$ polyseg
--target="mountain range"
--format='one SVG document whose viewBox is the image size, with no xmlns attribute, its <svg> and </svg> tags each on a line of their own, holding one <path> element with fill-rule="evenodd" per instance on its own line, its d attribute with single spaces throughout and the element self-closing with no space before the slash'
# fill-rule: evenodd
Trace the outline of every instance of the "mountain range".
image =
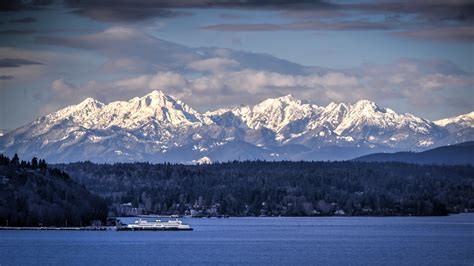
<svg viewBox="0 0 474 266">
<path fill-rule="evenodd" d="M 343 160 L 378 152 L 417 151 L 474 140 L 474 112 L 456 117 L 431 121 L 409 114 L 398 114 L 392 109 L 380 107 L 374 102 L 363 100 L 350 104 L 333 102 L 326 106 L 320 106 L 297 99 L 291 95 L 266 100 L 253 106 L 239 106 L 201 113 L 179 100 L 160 91 L 154 91 L 142 97 L 136 97 L 127 101 L 118 101 L 105 104 L 89 97 L 77 105 L 72 105 L 37 119 L 26 125 L 0 136 L 0 152 L 9 155 L 16 153 L 26 158 L 36 156 L 51 162 L 93 161 L 98 162 L 127 162 L 134 161 L 196 163 L 217 161 L 257 159 L 272 160 Z"/>
<path fill-rule="evenodd" d="M 420 152 L 408 152 L 386 153 L 376 153 L 359 157 L 355 159 L 355 161 L 374 162 L 400 162 L 422 164 L 435 164 L 456 165 L 469 164 L 474 165 L 474 141 L 457 144 L 448 146 L 444 146 Z"/>
</svg>

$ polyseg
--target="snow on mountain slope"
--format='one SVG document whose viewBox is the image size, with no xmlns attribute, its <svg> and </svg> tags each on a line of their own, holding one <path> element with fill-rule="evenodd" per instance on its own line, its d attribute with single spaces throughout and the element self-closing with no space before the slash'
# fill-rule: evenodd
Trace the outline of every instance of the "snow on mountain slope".
<svg viewBox="0 0 474 266">
<path fill-rule="evenodd" d="M 197 160 L 196 160 L 191 161 L 195 164 L 211 164 L 212 162 L 212 161 L 209 157 L 205 156 L 206 157 L 203 157 Z"/>
<path fill-rule="evenodd" d="M 263 127 L 267 128 L 275 132 L 278 132 L 293 121 L 314 116 L 317 111 L 319 111 L 318 106 L 310 104 L 304 103 L 290 95 L 266 100 L 254 106 L 249 112 L 242 114 L 242 118 L 250 128 L 257 129 Z"/>
<path fill-rule="evenodd" d="M 154 91 L 142 97 L 105 104 L 91 98 L 40 118 L 0 137 L 0 152 L 11 155 L 16 152 L 25 157 L 37 156 L 53 162 L 64 162 L 82 160 L 91 160 L 101 162 L 130 161 L 149 161 L 153 162 L 168 161 L 191 163 L 206 157 L 216 160 L 229 160 L 246 158 L 276 160 L 311 159 L 347 159 L 355 154 L 359 156 L 377 151 L 419 150 L 464 141 L 473 137 L 472 113 L 455 118 L 433 122 L 408 114 L 398 114 L 391 109 L 378 107 L 374 102 L 363 100 L 354 104 L 332 103 L 324 107 L 301 101 L 290 95 L 263 101 L 253 106 L 242 106 L 218 110 L 201 114 L 179 100 L 158 91 Z"/>
<path fill-rule="evenodd" d="M 234 122 L 240 119 L 248 127 L 253 129 L 266 128 L 276 133 L 275 138 L 279 143 L 290 143 L 308 144 L 308 142 L 339 144 L 343 142 L 354 142 L 354 140 L 363 140 L 382 145 L 394 147 L 403 143 L 400 148 L 415 148 L 433 145 L 433 138 L 439 138 L 447 135 L 444 131 L 430 121 L 407 114 L 398 114 L 390 109 L 380 108 L 376 103 L 365 100 L 360 101 L 352 105 L 331 103 L 326 108 L 302 102 L 289 95 L 283 97 L 266 100 L 252 107 L 247 106 L 228 109 L 223 109 L 205 114 L 215 121 L 231 118 Z"/>
<path fill-rule="evenodd" d="M 316 129 L 322 127 L 332 131 L 340 124 L 348 112 L 349 108 L 346 104 L 342 103 L 338 104 L 332 102 L 324 108 L 320 113 L 318 119 L 311 121 L 308 126 L 311 129 Z"/>
<path fill-rule="evenodd" d="M 397 145 L 400 146 L 401 142 L 408 141 L 407 148 L 411 146 L 427 146 L 426 143 L 431 143 L 433 137 L 437 138 L 445 136 L 445 132 L 439 129 L 436 125 L 429 121 L 409 114 L 398 114 L 391 109 L 379 107 L 376 103 L 365 100 L 361 100 L 351 106 L 341 122 L 333 132 L 341 136 L 349 136 L 355 139 L 363 139 L 375 143 L 388 145 L 392 147 Z"/>
<path fill-rule="evenodd" d="M 160 91 L 152 91 L 152 92 L 140 98 L 136 97 L 128 101 L 117 101 L 105 105 L 93 99 L 89 98 L 77 105 L 66 108 L 47 116 L 50 121 L 65 119 L 69 117 L 73 122 L 86 128 L 103 129 L 109 128 L 113 126 L 130 129 L 137 128 L 151 121 L 155 121 L 164 126 L 170 125 L 175 126 L 182 126 L 191 125 L 195 123 L 207 123 L 211 122 L 199 113 L 179 100 L 167 95 Z"/>
<path fill-rule="evenodd" d="M 434 121 L 435 124 L 442 127 L 450 132 L 450 137 L 444 141 L 444 145 L 452 144 L 456 143 L 460 143 L 474 140 L 474 112 L 465 114 L 454 117 Z"/>
<path fill-rule="evenodd" d="M 242 121 L 247 127 L 255 130 L 265 128 L 277 133 L 277 139 L 281 139 L 283 138 L 279 133 L 287 126 L 291 123 L 303 119 L 310 118 L 317 114 L 322 109 L 314 104 L 303 103 L 291 95 L 287 95 L 282 97 L 272 99 L 268 99 L 252 107 L 249 106 L 237 107 L 229 109 L 222 109 L 212 112 L 207 112 L 205 115 L 218 122 L 225 118 L 229 125 L 229 119 Z M 231 125 L 236 125 L 234 121 Z"/>
<path fill-rule="evenodd" d="M 459 127 L 474 127 L 474 112 L 470 112 L 472 113 L 469 113 L 453 117 L 434 121 L 434 123 L 440 126 L 444 127 L 452 125 L 455 125 Z"/>
<path fill-rule="evenodd" d="M 0 139 L 0 146 L 3 152 L 19 152 L 27 155 L 48 158 L 52 161 L 68 161 L 71 157 L 83 160 L 96 155 L 100 158 L 106 155 L 105 159 L 113 161 L 144 160 L 146 155 L 166 152 L 170 146 L 175 146 L 173 139 L 187 139 L 195 128 L 199 128 L 206 124 L 213 124 L 210 120 L 180 101 L 159 91 L 154 91 L 144 96 L 134 98 L 129 101 L 120 101 L 104 104 L 89 97 L 79 104 L 70 106 L 40 118 L 29 124 L 15 130 Z"/>
</svg>

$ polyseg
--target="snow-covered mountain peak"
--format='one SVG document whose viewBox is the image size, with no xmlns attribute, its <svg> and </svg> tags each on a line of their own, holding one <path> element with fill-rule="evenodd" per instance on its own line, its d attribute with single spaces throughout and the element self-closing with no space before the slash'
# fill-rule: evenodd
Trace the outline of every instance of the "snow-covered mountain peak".
<svg viewBox="0 0 474 266">
<path fill-rule="evenodd" d="M 219 109 L 215 111 L 204 114 L 212 119 L 219 124 L 232 125 L 240 124 L 235 119 L 240 119 L 248 128 L 255 129 L 267 128 L 277 133 L 283 129 L 289 124 L 299 120 L 308 118 L 313 116 L 320 111 L 321 108 L 313 104 L 305 103 L 290 94 L 280 97 L 267 99 L 253 106 L 240 106 L 227 109 L 228 108 Z"/>
<path fill-rule="evenodd" d="M 159 90 L 154 90 L 149 93 L 141 97 L 142 98 L 147 98 L 151 99 L 162 100 L 166 98 L 174 98 L 168 95 L 167 95 L 163 92 Z"/>
<path fill-rule="evenodd" d="M 340 103 L 330 102 L 325 108 L 324 106 L 324 110 L 325 112 L 340 111 L 347 111 L 348 107 L 345 103 Z"/>
<path fill-rule="evenodd" d="M 129 102 L 134 104 L 138 102 L 141 105 L 138 107 L 144 108 L 148 107 L 155 108 L 166 107 L 170 107 L 174 106 L 176 107 L 186 105 L 179 100 L 171 96 L 167 95 L 161 91 L 155 90 L 153 90 L 153 91 L 141 97 L 137 97 L 130 100 Z"/>
<path fill-rule="evenodd" d="M 469 113 L 449 118 L 434 121 L 434 124 L 447 130 L 454 136 L 452 143 L 458 143 L 463 142 L 470 141 L 474 140 L 474 111 Z"/>
<path fill-rule="evenodd" d="M 470 113 L 465 114 L 449 118 L 438 120 L 433 122 L 436 124 L 443 127 L 447 126 L 451 124 L 456 124 L 461 125 L 467 127 L 474 127 L 474 112 L 470 112 Z"/>
<path fill-rule="evenodd" d="M 301 103 L 301 100 L 300 100 L 296 98 L 291 94 L 289 94 L 279 97 L 273 99 L 273 100 L 277 100 L 281 102 L 290 103 Z"/>
<path fill-rule="evenodd" d="M 209 157 L 205 156 L 201 158 L 196 160 L 194 160 L 191 162 L 198 165 L 207 164 L 212 164 L 212 160 Z"/>
<path fill-rule="evenodd" d="M 203 123 L 207 124 L 212 123 L 209 119 L 204 117 L 199 113 L 179 100 L 167 95 L 160 91 L 155 90 L 144 96 L 140 97 L 136 97 L 128 101 L 116 101 L 108 104 L 104 104 L 92 98 L 88 98 L 76 105 L 70 106 L 51 114 L 47 115 L 46 118 L 51 124 L 56 124 L 62 121 L 67 120 L 72 122 L 81 127 L 99 129 L 105 129 L 114 126 L 126 129 L 132 129 L 141 127 L 147 124 L 154 123 L 166 126 L 177 126 L 192 125 L 196 123 Z"/>
<path fill-rule="evenodd" d="M 370 141 L 378 141 L 378 135 L 390 135 L 390 132 L 403 131 L 411 132 L 414 136 L 416 134 L 425 135 L 436 130 L 434 124 L 424 119 L 408 114 L 398 114 L 391 109 L 379 107 L 376 103 L 366 100 L 362 100 L 350 106 L 348 111 L 344 118 L 334 131 L 339 135 L 350 135 L 354 137 L 366 139 Z M 400 140 L 400 138 L 406 139 L 409 135 L 404 134 L 390 137 L 390 141 L 395 141 Z"/>
<path fill-rule="evenodd" d="M 379 107 L 375 102 L 368 100 L 360 100 L 356 102 L 352 107 L 355 111 L 368 112 L 385 112 L 385 109 Z"/>
<path fill-rule="evenodd" d="M 359 101 L 353 104 L 331 103 L 324 107 L 302 101 L 290 95 L 265 100 L 253 106 L 238 106 L 201 114 L 179 100 L 160 91 L 152 91 L 146 95 L 125 101 L 117 101 L 106 104 L 90 98 L 45 116 L 0 137 L 0 152 L 10 154 L 21 152 L 23 156 L 39 156 L 58 162 L 84 160 L 127 161 L 131 160 L 174 161 L 203 163 L 210 162 L 208 158 L 225 159 L 250 158 L 275 159 L 277 155 L 279 159 L 349 159 L 351 155 L 345 150 L 359 154 L 366 152 L 398 150 L 420 150 L 430 147 L 474 140 L 474 112 L 460 116 L 436 121 L 437 124 L 410 114 L 399 114 L 390 109 L 379 107 L 376 103 L 366 100 Z M 331 153 L 323 153 L 326 148 Z"/>
<path fill-rule="evenodd" d="M 91 97 L 88 97 L 78 104 L 76 105 L 79 106 L 87 106 L 92 104 L 97 105 L 103 105 L 103 103 Z"/>
<path fill-rule="evenodd" d="M 294 95 L 289 94 L 287 95 L 275 98 L 270 98 L 263 101 L 254 106 L 254 108 L 261 109 L 276 108 L 274 107 L 280 108 L 288 106 L 297 106 L 302 105 L 302 101 L 298 99 L 293 96 Z"/>
<path fill-rule="evenodd" d="M 75 105 L 69 106 L 57 112 L 66 111 L 76 111 L 84 109 L 93 110 L 99 109 L 103 107 L 104 105 L 105 104 L 93 98 L 89 97 L 88 97 L 81 102 Z"/>
<path fill-rule="evenodd" d="M 102 110 L 96 114 L 90 120 L 95 128 L 107 128 L 112 126 L 116 126 L 129 129 L 141 127 L 146 124 L 153 122 L 164 126 L 171 125 L 175 126 L 180 125 L 191 125 L 195 123 L 209 123 L 208 119 L 206 119 L 199 113 L 179 100 L 160 91 L 155 90 L 144 96 L 134 98 L 128 101 L 119 101 L 110 103 L 102 108 Z"/>
<path fill-rule="evenodd" d="M 47 115 L 45 118 L 49 123 L 53 123 L 60 120 L 69 119 L 73 120 L 74 119 L 83 117 L 91 114 L 104 107 L 104 103 L 89 97 L 84 100 L 78 104 L 69 106 L 62 109 L 53 113 Z"/>
<path fill-rule="evenodd" d="M 322 127 L 328 128 L 329 130 L 333 130 L 342 120 L 348 111 L 348 106 L 343 103 L 339 103 L 331 102 L 325 107 L 321 108 L 318 118 L 310 122 L 308 126 L 311 129 Z"/>
<path fill-rule="evenodd" d="M 290 94 L 285 96 L 276 98 L 268 99 L 250 108 L 249 112 L 243 119 L 249 127 L 255 129 L 263 127 L 270 129 L 276 132 L 278 132 L 290 123 L 300 119 L 311 117 L 320 110 L 318 106 L 306 103 L 304 103 Z"/>
</svg>

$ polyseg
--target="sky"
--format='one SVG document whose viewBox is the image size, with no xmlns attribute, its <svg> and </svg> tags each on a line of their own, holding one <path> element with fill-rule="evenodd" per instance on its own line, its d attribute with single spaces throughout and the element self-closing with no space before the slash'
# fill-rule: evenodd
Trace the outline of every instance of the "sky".
<svg viewBox="0 0 474 266">
<path fill-rule="evenodd" d="M 174 1 L 152 0 L 60 0 L 56 1 L 44 0 L 16 1 L 7 0 L 0 3 L 0 129 L 10 130 L 21 126 L 41 116 L 90 97 L 106 102 L 142 96 L 153 90 L 160 90 L 180 99 L 198 111 L 204 111 L 244 104 L 254 104 L 266 99 L 291 94 L 300 99 L 324 106 L 332 102 L 353 103 L 364 98 L 401 113 L 408 112 L 427 119 L 434 120 L 474 111 L 474 3 L 464 0 L 442 1 L 438 0 L 346 1 L 278 0 L 180 0 Z"/>
</svg>

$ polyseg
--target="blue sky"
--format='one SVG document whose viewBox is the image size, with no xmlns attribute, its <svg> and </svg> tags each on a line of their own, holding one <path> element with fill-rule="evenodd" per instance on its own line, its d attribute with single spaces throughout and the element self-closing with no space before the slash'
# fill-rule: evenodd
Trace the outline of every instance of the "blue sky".
<svg viewBox="0 0 474 266">
<path fill-rule="evenodd" d="M 105 1 L 56 1 L 39 6 L 29 1 L 7 1 L 0 6 L 0 129 L 12 129 L 27 123 L 40 116 L 90 97 L 103 101 L 124 100 L 158 89 L 177 97 L 201 111 L 239 104 L 253 104 L 269 97 L 276 97 L 291 93 L 297 97 L 324 106 L 332 101 L 350 103 L 362 99 L 368 99 L 400 112 L 409 112 L 428 119 L 437 119 L 473 111 L 474 25 L 474 5 L 468 1 L 363 1 L 265 1 L 261 0 L 241 1 L 123 1 L 115 2 Z"/>
<path fill-rule="evenodd" d="M 195 47 L 208 46 L 214 46 L 269 54 L 305 65 L 315 65 L 329 67 L 356 67 L 366 62 L 379 63 L 387 63 L 403 57 L 408 57 L 424 59 L 440 59 L 451 60 L 457 63 L 465 69 L 472 69 L 474 65 L 473 58 L 465 55 L 473 52 L 472 42 L 444 42 L 422 41 L 396 37 L 385 31 L 345 31 L 341 32 L 327 31 L 304 31 L 290 30 L 278 31 L 234 32 L 203 30 L 200 27 L 222 23 L 266 23 L 283 24 L 293 21 L 281 16 L 281 11 L 250 10 L 252 11 L 215 9 L 186 10 L 195 14 L 193 16 L 179 17 L 172 20 L 160 20 L 156 23 L 160 29 L 151 29 L 146 31 L 156 37 Z M 222 14 L 237 16 L 230 19 L 221 18 Z"/>
</svg>

